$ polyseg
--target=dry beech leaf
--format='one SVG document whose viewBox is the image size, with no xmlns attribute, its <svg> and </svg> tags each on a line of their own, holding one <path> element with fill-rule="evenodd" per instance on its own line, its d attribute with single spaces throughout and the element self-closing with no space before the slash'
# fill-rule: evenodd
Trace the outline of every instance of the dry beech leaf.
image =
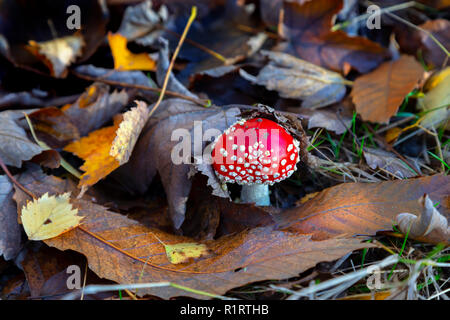
<svg viewBox="0 0 450 320">
<path fill-rule="evenodd" d="M 311 1 L 292 2 L 284 1 L 283 6 L 284 10 L 284 14 L 282 18 L 280 32 L 282 36 L 288 40 L 290 46 L 286 49 L 288 53 L 293 53 L 298 57 L 325 68 L 337 71 L 349 71 L 347 66 L 353 67 L 359 72 L 364 73 L 369 71 L 377 66 L 389 56 L 388 51 L 378 44 L 363 37 L 351 37 L 341 30 L 333 32 L 331 30 L 335 17 L 341 10 L 343 6 L 343 1 L 339 0 L 315 0 Z"/>
<path fill-rule="evenodd" d="M 313 234 L 313 239 L 318 240 L 328 239 L 340 234 L 374 234 L 378 231 L 385 230 L 392 230 L 392 224 L 399 212 L 409 212 L 420 216 L 421 210 L 417 205 L 417 199 L 426 193 L 435 201 L 446 203 L 450 190 L 450 176 L 435 175 L 426 177 L 403 180 L 398 180 L 375 183 L 344 183 L 321 191 L 315 197 L 304 203 L 299 203 L 297 207 L 286 210 L 274 217 L 280 229 L 306 234 Z M 441 212 L 445 217 L 450 218 L 449 208 L 443 206 Z"/>
<path fill-rule="evenodd" d="M 112 212 L 103 207 L 81 199 L 72 199 L 72 204 L 85 217 L 82 225 L 55 238 L 44 240 L 47 245 L 55 247 L 60 250 L 74 250 L 83 254 L 87 257 L 90 269 L 99 276 L 123 284 L 128 283 L 169 281 L 195 289 L 217 294 L 223 294 L 231 289 L 248 283 L 270 279 L 284 279 L 296 276 L 301 272 L 315 266 L 318 262 L 335 260 L 352 251 L 361 248 L 374 246 L 355 238 L 347 239 L 339 238 L 322 241 L 311 241 L 311 236 L 274 230 L 270 227 L 258 227 L 214 240 L 196 241 L 191 238 L 170 234 L 154 228 L 149 228 L 123 215 Z M 168 259 L 165 248 L 161 245 L 160 241 L 170 245 L 180 243 L 193 243 L 204 244 L 209 250 L 208 254 L 181 264 L 172 264 Z M 46 176 L 39 180 L 21 180 L 25 187 L 36 195 L 57 190 L 65 190 L 66 182 L 56 177 Z M 198 298 L 206 298 L 193 292 L 182 292 L 172 287 L 139 289 L 139 295 L 152 294 L 166 299 L 180 295 Z M 20 208 L 26 201 L 27 196 L 17 188 L 15 198 Z"/>
<path fill-rule="evenodd" d="M 80 32 L 73 35 L 42 42 L 29 41 L 28 50 L 42 60 L 50 70 L 52 76 L 59 78 L 65 77 L 67 74 L 67 67 L 76 60 L 77 57 L 81 56 L 83 47 L 85 45 L 83 37 Z"/>
<path fill-rule="evenodd" d="M 385 150 L 370 148 L 365 148 L 363 152 L 364 157 L 366 161 L 370 168 L 374 170 L 378 168 L 382 170 L 382 171 L 386 171 L 394 175 L 398 179 L 410 178 L 418 175 L 406 163 L 396 157 L 395 154 L 384 151 Z M 420 172 L 420 168 L 417 165 L 413 168 L 419 172 Z"/>
<path fill-rule="evenodd" d="M 171 245 L 164 244 L 165 250 L 170 263 L 175 264 L 187 263 L 190 259 L 194 259 L 199 258 L 208 254 L 209 250 L 205 244 L 191 243 L 179 243 Z"/>
<path fill-rule="evenodd" d="M 115 118 L 113 126 L 100 129 L 92 132 L 87 136 L 66 146 L 64 150 L 73 153 L 86 162 L 79 168 L 85 172 L 81 177 L 79 184 L 80 187 L 87 187 L 93 185 L 108 175 L 120 166 L 119 162 L 115 158 L 110 155 L 111 146 L 116 136 L 116 132 L 122 120 L 122 116 L 120 115 Z"/>
<path fill-rule="evenodd" d="M 450 67 L 448 67 L 430 77 L 425 85 L 424 90 L 427 90 L 424 97 L 418 99 L 418 107 L 423 111 L 428 111 L 420 122 L 420 125 L 426 128 L 437 128 L 444 124 L 446 129 L 450 129 L 450 125 L 449 121 L 450 117 Z"/>
<path fill-rule="evenodd" d="M 90 132 L 99 128 L 113 118 L 113 116 L 122 110 L 128 102 L 129 96 L 125 90 L 118 92 L 116 90 L 109 94 L 109 86 L 102 83 L 94 83 L 86 89 L 86 91 L 79 97 L 75 103 L 63 107 L 62 111 L 78 129 L 80 133 L 80 136 L 85 136 Z"/>
<path fill-rule="evenodd" d="M 405 234 L 409 234 L 409 237 L 416 239 L 427 240 L 433 242 L 441 242 L 450 243 L 450 229 L 448 223 L 448 219 L 441 214 L 436 208 L 427 194 L 426 194 L 418 200 L 419 205 L 421 208 L 421 214 L 418 215 L 409 213 L 401 213 L 397 215 L 396 220 L 400 231 Z"/>
<path fill-rule="evenodd" d="M 111 50 L 114 60 L 114 69 L 126 71 L 129 70 L 139 70 L 156 71 L 156 62 L 150 58 L 150 56 L 146 53 L 135 54 L 129 51 L 127 47 L 127 39 L 120 34 L 112 34 L 111 31 L 108 35 L 108 39 Z"/>
<path fill-rule="evenodd" d="M 137 107 L 133 108 L 129 112 L 124 113 L 122 122 L 120 124 L 116 132 L 116 136 L 113 141 L 109 154 L 116 159 L 119 163 L 121 165 L 128 162 L 134 147 L 140 134 L 148 119 L 149 112 L 147 104 L 141 101 L 136 101 Z"/>
<path fill-rule="evenodd" d="M 302 107 L 307 108 L 320 108 L 334 103 L 340 101 L 346 94 L 345 79 L 338 73 L 327 70 L 308 62 L 285 53 L 262 51 L 262 54 L 266 56 L 270 59 L 270 63 L 263 68 L 256 77 L 250 75 L 241 69 L 240 72 L 241 76 L 254 83 L 265 86 L 269 90 L 274 90 L 278 92 L 281 97 L 302 100 Z"/>
<path fill-rule="evenodd" d="M 201 107 L 189 101 L 178 99 L 168 99 L 163 101 L 155 113 L 146 124 L 130 158 L 129 162 L 116 171 L 117 177 L 128 189 L 142 193 L 146 192 L 155 175 L 159 173 L 168 199 L 170 215 L 175 227 L 179 228 L 184 220 L 186 205 L 191 188 L 191 181 L 188 174 L 194 169 L 194 165 L 191 161 L 191 154 L 195 157 L 202 156 L 202 152 L 210 141 L 201 141 L 207 130 L 214 129 L 221 132 L 237 121 L 237 117 L 240 113 L 240 109 L 233 107 L 229 108 Z M 208 183 L 213 189 L 213 194 L 224 197 L 229 196 L 221 189 L 219 179 L 213 174 L 208 176 L 207 171 L 212 166 L 204 164 L 197 169 L 209 177 Z M 184 155 L 180 148 L 184 143 L 192 149 Z M 176 157 L 181 163 L 174 163 L 172 156 Z M 194 145 L 194 136 L 198 141 Z"/>
<path fill-rule="evenodd" d="M 351 94 L 353 101 L 355 104 L 357 113 L 361 115 L 362 119 L 366 121 L 381 123 L 388 123 L 390 118 L 397 113 L 397 111 L 405 97 L 416 85 L 418 81 L 422 76 L 424 71 L 421 65 L 416 61 L 414 57 L 403 55 L 398 60 L 386 62 L 370 73 L 359 77 L 355 81 Z"/>
<path fill-rule="evenodd" d="M 58 196 L 49 196 L 47 192 L 44 195 L 37 199 L 28 202 L 21 210 L 21 220 L 25 231 L 29 240 L 43 240 L 55 237 L 74 228 L 79 225 L 83 217 L 77 215 L 79 209 L 73 209 L 69 201 L 70 193 L 66 193 Z"/>
<path fill-rule="evenodd" d="M 22 167 L 22 161 L 29 160 L 43 151 L 43 149 L 35 143 L 29 140 L 25 130 L 18 125 L 17 122 L 19 118 L 23 117 L 23 113 L 19 111 L 4 111 L 0 113 L 0 156 L 7 165 L 18 167 Z"/>
</svg>

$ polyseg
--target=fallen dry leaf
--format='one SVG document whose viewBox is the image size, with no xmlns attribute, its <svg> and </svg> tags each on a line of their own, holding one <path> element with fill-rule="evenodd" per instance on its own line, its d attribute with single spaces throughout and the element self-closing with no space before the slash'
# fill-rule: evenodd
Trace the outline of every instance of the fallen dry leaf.
<svg viewBox="0 0 450 320">
<path fill-rule="evenodd" d="M 324 190 L 308 201 L 299 205 L 295 208 L 289 209 L 274 217 L 281 229 L 304 234 L 312 233 L 315 240 L 329 239 L 339 234 L 373 234 L 381 230 L 391 230 L 397 214 L 401 212 L 408 212 L 420 216 L 421 210 L 417 205 L 417 199 L 426 193 L 433 201 L 442 203 L 441 212 L 449 219 L 450 211 L 446 203 L 446 198 L 450 193 L 450 176 L 435 175 L 431 176 L 406 180 L 398 180 L 375 183 L 344 183 Z"/>
<path fill-rule="evenodd" d="M 403 233 L 414 239 L 421 239 L 422 241 L 435 242 L 444 242 L 448 244 L 450 243 L 450 230 L 447 218 L 440 214 L 427 194 L 426 194 L 418 200 L 419 205 L 421 208 L 421 214 L 417 215 L 409 213 L 401 213 L 396 216 L 396 222 L 397 220 L 399 230 Z"/>
<path fill-rule="evenodd" d="M 352 99 L 355 104 L 357 113 L 360 114 L 362 119 L 366 121 L 381 123 L 387 123 L 391 117 L 397 113 L 397 111 L 405 97 L 416 85 L 419 80 L 422 76 L 424 71 L 421 65 L 412 56 L 402 55 L 398 60 L 386 62 L 373 71 L 356 79 L 351 93 Z"/>
<path fill-rule="evenodd" d="M 365 148 L 363 152 L 364 157 L 366 161 L 370 168 L 375 170 L 377 168 L 392 174 L 395 178 L 400 179 L 409 178 L 417 176 L 416 172 L 411 168 L 405 162 L 398 158 L 397 158 L 395 154 L 387 152 L 381 149 Z M 417 165 L 413 168 L 420 173 L 420 169 Z"/>
<path fill-rule="evenodd" d="M 141 101 L 136 101 L 138 106 L 121 115 L 117 115 L 114 120 L 114 125 L 91 132 L 88 136 L 81 139 L 66 146 L 64 150 L 71 152 L 86 161 L 80 169 L 86 172 L 81 177 L 79 187 L 87 187 L 92 185 L 104 178 L 120 166 L 128 162 L 138 138 L 143 128 L 147 121 L 149 112 L 147 108 L 147 104 Z"/>
<path fill-rule="evenodd" d="M 74 140 L 78 140 L 80 137 L 79 129 L 72 123 L 70 119 L 61 109 L 54 107 L 46 107 L 33 112 L 28 115 L 32 123 L 34 129 L 39 140 L 43 141 L 53 148 L 60 148 L 64 146 L 68 143 Z"/>
<path fill-rule="evenodd" d="M 49 196 L 47 192 L 44 195 L 37 199 L 28 202 L 21 210 L 21 221 L 29 240 L 43 240 L 52 238 L 57 236 L 74 228 L 79 225 L 83 217 L 77 215 L 78 211 L 77 209 L 73 209 L 69 201 L 70 193 L 66 193 L 58 196 Z"/>
<path fill-rule="evenodd" d="M 427 112 L 421 120 L 419 124 L 426 128 L 438 128 L 443 125 L 448 129 L 450 125 L 449 121 L 450 117 L 450 67 L 447 67 L 429 78 L 424 86 L 425 96 L 418 99 L 418 107 L 423 111 Z"/>
<path fill-rule="evenodd" d="M 149 112 L 147 104 L 142 101 L 136 101 L 137 107 L 133 108 L 129 112 L 124 113 L 122 122 L 120 124 L 116 132 L 116 136 L 112 143 L 109 154 L 113 157 L 122 165 L 128 161 L 139 136 L 148 119 Z"/>
<path fill-rule="evenodd" d="M 109 92 L 109 86 L 102 83 L 94 83 L 86 89 L 86 91 L 79 97 L 75 103 L 63 107 L 62 111 L 78 129 L 80 133 L 80 136 L 85 136 L 90 132 L 99 128 L 113 118 L 113 116 L 122 110 L 128 102 L 129 96 L 125 90 Z"/>
<path fill-rule="evenodd" d="M 68 71 L 67 68 L 82 54 L 82 50 L 85 44 L 81 33 L 75 33 L 74 35 L 58 38 L 43 42 L 29 41 L 28 50 L 42 60 L 49 70 L 51 75 L 58 78 L 62 78 L 66 76 Z"/>
<path fill-rule="evenodd" d="M 17 220 L 17 211 L 16 206 L 12 198 L 14 192 L 12 184 L 9 182 L 9 178 L 5 175 L 0 175 L 0 257 L 3 256 L 5 260 L 13 259 L 19 252 L 21 248 L 21 230 Z"/>
<path fill-rule="evenodd" d="M 73 153 L 86 162 L 79 168 L 85 172 L 81 177 L 79 184 L 80 187 L 84 186 L 87 187 L 93 185 L 108 175 L 120 166 L 120 164 L 114 157 L 110 155 L 111 146 L 116 136 L 116 132 L 122 120 L 122 116 L 117 116 L 114 121 L 114 125 L 91 132 L 87 137 L 84 137 L 66 146 L 64 150 Z"/>
<path fill-rule="evenodd" d="M 241 69 L 240 74 L 246 79 L 254 83 L 265 86 L 269 90 L 274 90 L 278 92 L 281 97 L 302 100 L 302 107 L 307 108 L 320 108 L 332 104 L 341 100 L 346 93 L 345 80 L 340 74 L 322 68 L 306 61 L 284 53 L 266 51 L 262 51 L 262 54 L 270 59 L 270 63 L 263 68 L 257 76 L 252 76 Z"/>
<path fill-rule="evenodd" d="M 389 56 L 387 50 L 378 44 L 363 37 L 350 37 L 344 31 L 340 30 L 334 32 L 330 31 L 333 24 L 334 17 L 342 9 L 343 1 L 339 0 L 313 0 L 315 1 L 289 2 L 283 2 L 284 14 L 280 31 L 281 35 L 289 41 L 289 46 L 286 53 L 293 53 L 300 58 L 308 61 L 322 67 L 336 71 L 346 71 L 346 64 L 354 68 L 361 73 L 365 73 L 375 68 L 384 60 Z"/>
<path fill-rule="evenodd" d="M 18 125 L 17 122 L 19 118 L 23 117 L 23 113 L 19 111 L 4 111 L 0 113 L 0 156 L 3 160 L 5 164 L 17 167 L 22 167 L 22 161 L 29 160 L 43 151 L 43 149 L 33 142 L 29 140 L 25 130 Z"/>
<path fill-rule="evenodd" d="M 368 243 L 363 243 L 358 239 L 334 239 L 323 241 L 311 241 L 311 236 L 274 230 L 269 227 L 264 227 L 247 230 L 234 235 L 222 237 L 218 240 L 202 241 L 197 243 L 206 245 L 210 251 L 207 255 L 186 263 L 173 265 L 169 262 L 164 248 L 156 237 L 167 244 L 195 242 L 190 238 L 169 234 L 156 229 L 144 227 L 137 222 L 119 214 L 107 210 L 103 207 L 80 199 L 75 199 L 71 202 L 85 218 L 81 226 L 55 238 L 44 240 L 47 245 L 63 250 L 71 249 L 84 254 L 88 259 L 90 269 L 100 276 L 121 283 L 141 283 L 169 281 L 195 289 L 217 294 L 222 294 L 231 289 L 252 282 L 270 279 L 283 279 L 295 276 L 322 261 L 332 261 L 354 250 L 365 247 L 373 247 Z M 56 177 L 46 176 L 43 180 L 24 183 L 25 187 L 37 195 L 47 192 L 52 193 L 66 185 L 64 181 Z M 139 289 L 139 295 L 151 294 L 164 298 L 182 295 L 198 298 L 206 298 L 193 292 L 183 292 L 171 287 L 159 288 Z M 26 200 L 26 196 L 21 190 L 16 190 L 16 198 L 20 207 Z"/>
<path fill-rule="evenodd" d="M 119 33 L 113 34 L 110 32 L 108 35 L 108 39 L 111 50 L 114 60 L 114 69 L 119 70 L 127 71 L 128 70 L 139 70 L 156 71 L 156 62 L 146 53 L 135 54 L 129 51 L 127 47 L 127 39 Z"/>
<path fill-rule="evenodd" d="M 117 32 L 126 37 L 128 41 L 134 41 L 139 44 L 145 46 L 153 45 L 156 40 L 161 36 L 164 31 L 160 28 L 168 18 L 168 14 L 166 6 L 162 4 L 157 12 L 152 9 L 152 1 L 144 1 L 136 5 L 127 7 L 123 16 L 121 24 Z"/>
</svg>

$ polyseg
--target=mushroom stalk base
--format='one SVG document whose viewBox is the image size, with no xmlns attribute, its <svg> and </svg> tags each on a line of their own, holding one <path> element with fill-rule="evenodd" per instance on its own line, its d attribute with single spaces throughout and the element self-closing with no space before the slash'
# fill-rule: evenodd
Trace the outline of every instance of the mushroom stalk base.
<svg viewBox="0 0 450 320">
<path fill-rule="evenodd" d="M 241 193 L 241 203 L 255 203 L 256 206 L 270 206 L 269 187 L 267 184 L 255 184 L 251 185 L 243 185 Z"/>
</svg>

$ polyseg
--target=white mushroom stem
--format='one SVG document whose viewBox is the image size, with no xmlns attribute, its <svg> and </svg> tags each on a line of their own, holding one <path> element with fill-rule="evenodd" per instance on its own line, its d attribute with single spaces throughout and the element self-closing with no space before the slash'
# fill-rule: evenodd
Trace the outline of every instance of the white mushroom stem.
<svg viewBox="0 0 450 320">
<path fill-rule="evenodd" d="M 269 188 L 268 184 L 254 184 L 250 185 L 243 185 L 241 193 L 241 203 L 255 203 L 256 206 L 270 206 Z"/>
</svg>

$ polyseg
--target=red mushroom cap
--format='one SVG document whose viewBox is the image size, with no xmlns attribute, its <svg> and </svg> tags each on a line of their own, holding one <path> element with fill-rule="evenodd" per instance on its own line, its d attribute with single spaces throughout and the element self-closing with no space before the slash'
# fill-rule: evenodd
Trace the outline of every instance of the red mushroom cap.
<svg viewBox="0 0 450 320">
<path fill-rule="evenodd" d="M 213 167 L 218 177 L 224 182 L 237 183 L 242 185 L 251 184 L 272 184 L 283 180 L 291 176 L 296 169 L 296 165 L 299 160 L 299 142 L 288 133 L 284 128 L 273 121 L 263 118 L 255 118 L 247 120 L 243 119 L 233 125 L 217 138 L 212 153 L 213 163 Z"/>
</svg>

